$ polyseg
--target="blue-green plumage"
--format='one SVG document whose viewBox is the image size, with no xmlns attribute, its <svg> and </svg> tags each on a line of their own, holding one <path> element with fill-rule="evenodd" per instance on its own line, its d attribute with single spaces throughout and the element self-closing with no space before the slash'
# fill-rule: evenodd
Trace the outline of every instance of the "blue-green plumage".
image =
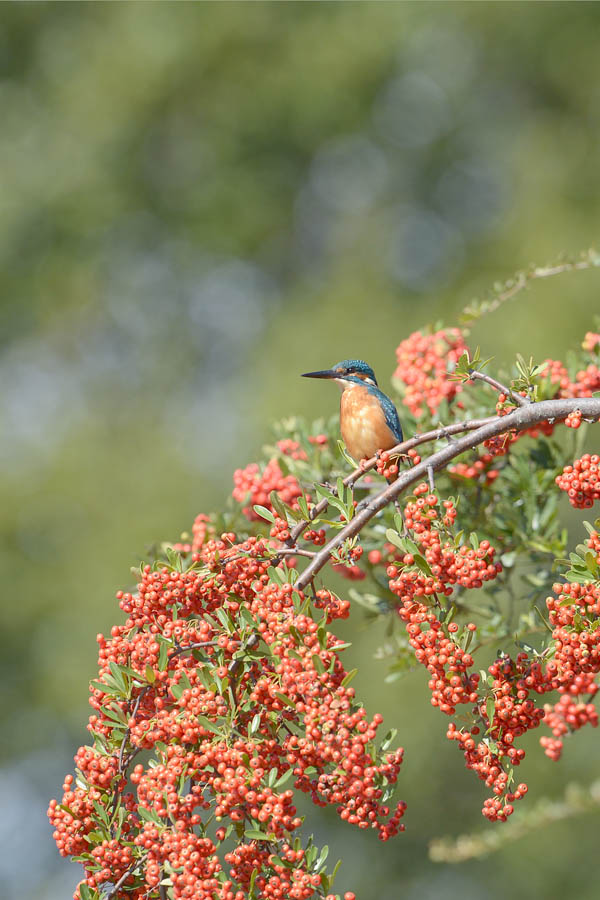
<svg viewBox="0 0 600 900">
<path fill-rule="evenodd" d="M 377 397 L 384 413 L 386 423 L 394 435 L 398 443 L 403 442 L 403 433 L 396 408 L 392 401 L 378 388 L 367 384 L 367 390 Z"/>
<path fill-rule="evenodd" d="M 374 371 L 364 360 L 350 359 L 341 361 L 334 366 L 332 371 L 337 372 L 345 372 L 349 375 L 353 375 L 356 377 L 363 376 L 363 380 L 367 376 L 377 387 L 377 382 Z"/>
</svg>

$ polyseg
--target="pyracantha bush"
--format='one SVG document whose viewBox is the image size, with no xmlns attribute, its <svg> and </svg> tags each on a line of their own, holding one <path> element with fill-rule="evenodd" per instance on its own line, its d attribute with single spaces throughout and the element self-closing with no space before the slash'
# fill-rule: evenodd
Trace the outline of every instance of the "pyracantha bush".
<svg viewBox="0 0 600 900">
<path fill-rule="evenodd" d="M 553 760 L 560 758 L 566 736 L 599 720 L 593 703 L 600 671 L 600 526 L 587 524 L 589 539 L 565 560 L 566 538 L 558 516 L 561 489 L 577 509 L 600 499 L 599 456 L 581 452 L 586 423 L 600 419 L 599 334 L 589 332 L 570 366 L 548 358 L 538 365 L 520 358 L 504 384 L 485 374 L 478 352 L 468 350 L 467 333 L 452 327 L 406 337 L 398 346 L 394 384 L 407 440 L 393 453 L 353 462 L 337 438 L 337 421 L 309 426 L 293 418 L 280 427 L 263 460 L 236 470 L 230 508 L 220 516 L 198 515 L 191 531 L 139 567 L 137 588 L 117 594 L 124 620 L 99 638 L 98 676 L 90 685 L 89 743 L 76 751 L 74 775 L 66 775 L 61 801 L 52 800 L 48 812 L 59 852 L 80 862 L 85 872 L 75 898 L 134 900 L 266 900 L 335 898 L 323 851 L 304 835 L 296 799 L 303 793 L 317 806 L 333 806 L 343 821 L 388 840 L 404 829 L 405 802 L 392 799 L 404 757 L 391 732 L 380 738 L 382 717 L 360 705 L 342 658 L 348 645 L 335 636 L 335 623 L 349 615 L 351 602 L 388 621 L 393 635 L 387 650 L 391 681 L 413 667 L 425 667 L 432 705 L 446 717 L 446 734 L 487 789 L 482 812 L 489 820 L 506 821 L 528 789 L 515 773 L 524 762 L 523 735 L 542 726 L 542 750 Z M 323 579 L 338 573 L 357 583 L 350 593 Z M 505 602 L 509 584 L 520 602 Z"/>
</svg>

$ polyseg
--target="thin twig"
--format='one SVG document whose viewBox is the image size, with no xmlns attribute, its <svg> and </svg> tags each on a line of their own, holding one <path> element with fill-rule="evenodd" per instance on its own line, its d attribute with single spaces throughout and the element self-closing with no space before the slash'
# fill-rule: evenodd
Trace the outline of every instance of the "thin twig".
<svg viewBox="0 0 600 900">
<path fill-rule="evenodd" d="M 495 389 L 499 393 L 504 394 L 512 399 L 517 405 L 522 406 L 526 405 L 531 402 L 528 398 L 524 398 L 519 394 L 515 392 L 509 387 L 504 385 L 494 378 L 484 373 L 477 370 L 469 370 L 469 375 L 472 380 L 479 380 L 486 383 Z"/>
<path fill-rule="evenodd" d="M 435 471 L 443 468 L 456 457 L 466 451 L 471 450 L 493 437 L 509 431 L 520 431 L 533 427 L 550 418 L 562 420 L 575 409 L 581 409 L 583 415 L 594 420 L 600 419 L 600 398 L 580 398 L 576 399 L 555 399 L 529 403 L 504 416 L 498 416 L 455 442 L 430 456 L 408 471 L 399 474 L 397 480 L 375 496 L 363 510 L 359 513 L 322 548 L 297 579 L 295 586 L 299 591 L 307 586 L 329 560 L 333 551 L 347 539 L 355 536 L 382 509 L 397 498 L 409 487 L 426 477 L 429 468 Z"/>
<path fill-rule="evenodd" d="M 309 551 L 301 548 L 295 547 L 291 548 L 289 547 L 278 550 L 275 556 L 271 558 L 274 563 L 278 557 L 293 555 L 297 555 L 309 558 L 312 558 L 316 555 L 314 551 Z"/>
<path fill-rule="evenodd" d="M 106 896 L 105 900 L 113 900 L 113 899 L 127 879 L 135 870 L 140 864 L 141 860 L 136 860 L 114 885 L 110 893 Z"/>
<path fill-rule="evenodd" d="M 598 266 L 598 257 L 595 250 L 591 249 L 587 253 L 587 257 L 574 262 L 567 262 L 550 266 L 543 266 L 535 267 L 525 272 L 520 272 L 506 284 L 505 290 L 500 292 L 491 300 L 483 301 L 480 309 L 467 306 L 463 311 L 461 322 L 469 322 L 483 315 L 494 311 L 505 302 L 511 299 L 527 287 L 531 281 L 552 277 L 566 272 L 587 270 Z"/>
<path fill-rule="evenodd" d="M 121 775 L 123 774 L 123 758 L 125 746 L 129 739 L 131 732 L 129 726 L 125 733 L 119 749 L 118 770 Z M 151 686 L 147 684 L 140 692 L 136 700 L 133 710 L 130 715 L 129 718 L 135 719 L 140 705 L 143 698 Z"/>
<path fill-rule="evenodd" d="M 198 642 L 183 646 L 180 646 L 175 649 L 168 658 L 169 661 L 175 657 L 186 652 L 207 647 L 217 647 L 217 641 L 205 641 L 203 642 Z"/>
</svg>

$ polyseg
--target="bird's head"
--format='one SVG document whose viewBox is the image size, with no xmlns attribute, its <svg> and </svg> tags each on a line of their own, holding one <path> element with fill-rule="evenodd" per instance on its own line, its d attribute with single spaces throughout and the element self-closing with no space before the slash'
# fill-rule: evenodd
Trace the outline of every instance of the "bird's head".
<svg viewBox="0 0 600 900">
<path fill-rule="evenodd" d="M 303 377 L 309 377 L 335 380 L 343 389 L 352 385 L 361 383 L 377 386 L 377 381 L 373 370 L 367 363 L 362 360 L 352 359 L 347 359 L 339 362 L 330 369 L 316 371 L 303 374 Z"/>
</svg>

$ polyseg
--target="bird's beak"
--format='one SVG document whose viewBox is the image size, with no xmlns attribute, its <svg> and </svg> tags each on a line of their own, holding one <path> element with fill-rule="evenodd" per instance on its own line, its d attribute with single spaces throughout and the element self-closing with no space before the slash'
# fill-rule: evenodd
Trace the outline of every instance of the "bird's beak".
<svg viewBox="0 0 600 900">
<path fill-rule="evenodd" d="M 331 379 L 339 377 L 339 372 L 336 372 L 333 368 L 328 370 L 321 370 L 307 373 L 303 373 L 301 377 L 306 377 L 326 379 Z"/>
</svg>

